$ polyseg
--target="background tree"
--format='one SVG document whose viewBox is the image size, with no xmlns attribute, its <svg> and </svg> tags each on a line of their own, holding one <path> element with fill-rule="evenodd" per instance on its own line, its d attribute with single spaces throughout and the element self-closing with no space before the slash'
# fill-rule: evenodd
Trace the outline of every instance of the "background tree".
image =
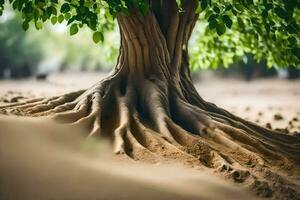
<svg viewBox="0 0 300 200">
<path fill-rule="evenodd" d="M 121 43 L 117 65 L 109 76 L 89 89 L 51 98 L 31 100 L 26 102 L 8 105 L 12 113 L 37 116 L 50 115 L 57 120 L 75 125 L 83 125 L 90 131 L 89 136 L 96 135 L 111 138 L 114 144 L 115 152 L 138 159 L 142 157 L 151 160 L 158 156 L 174 158 L 179 155 L 185 156 L 187 162 L 192 162 L 225 171 L 237 181 L 243 181 L 248 178 L 254 179 L 254 186 L 258 188 L 266 184 L 270 187 L 282 187 L 281 193 L 298 195 L 295 190 L 285 191 L 286 182 L 276 186 L 269 186 L 266 180 L 281 177 L 267 169 L 269 165 L 287 168 L 290 173 L 299 173 L 300 149 L 300 136 L 285 135 L 262 127 L 240 118 L 211 103 L 204 101 L 198 94 L 191 80 L 188 53 L 188 42 L 197 20 L 203 26 L 203 38 L 198 39 L 199 47 L 191 62 L 211 62 L 213 67 L 230 63 L 247 52 L 254 54 L 257 59 L 266 58 L 270 65 L 290 65 L 299 66 L 299 12 L 300 2 L 295 0 L 280 1 L 252 0 L 229 1 L 165 0 L 160 1 L 152 0 L 39 0 L 28 1 L 22 0 L 9 0 L 14 9 L 22 12 L 23 28 L 27 30 L 31 22 L 37 29 L 41 29 L 45 21 L 50 20 L 53 24 L 67 20 L 71 35 L 76 34 L 84 25 L 94 31 L 93 40 L 97 43 L 104 40 L 103 33 L 113 27 L 112 21 L 116 18 L 120 31 Z M 266 196 L 270 195 L 270 190 L 263 190 L 262 195 Z M 158 143 L 165 148 L 158 149 Z M 0 0 L 0 5 L 4 5 L 4 0 Z"/>
<path fill-rule="evenodd" d="M 0 28 L 1 32 L 0 35 L 0 77 L 4 75 L 4 71 L 7 69 L 11 72 L 11 76 L 15 78 L 18 77 L 30 76 L 34 72 L 37 67 L 38 63 L 42 60 L 41 50 L 40 46 L 37 45 L 31 41 L 29 39 L 26 35 L 22 30 L 21 24 L 17 16 L 13 16 L 4 22 L 0 22 Z"/>
</svg>

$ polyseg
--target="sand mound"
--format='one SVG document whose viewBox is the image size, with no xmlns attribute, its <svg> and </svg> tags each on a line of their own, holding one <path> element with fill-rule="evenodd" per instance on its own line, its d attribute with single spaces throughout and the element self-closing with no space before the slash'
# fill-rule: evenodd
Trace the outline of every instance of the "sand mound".
<svg viewBox="0 0 300 200">
<path fill-rule="evenodd" d="M 236 187 L 232 184 L 218 178 L 207 170 L 194 170 L 185 168 L 176 164 L 168 165 L 150 165 L 116 160 L 110 153 L 109 145 L 97 140 L 87 140 L 82 138 L 80 130 L 51 123 L 36 119 L 28 119 L 13 117 L 0 117 L 0 172 L 1 176 L 0 199 L 10 200 L 55 199 L 70 199 L 74 200 L 89 199 L 163 199 L 182 200 L 193 199 L 240 199 L 241 195 L 245 199 L 255 199 L 244 187 Z"/>
</svg>

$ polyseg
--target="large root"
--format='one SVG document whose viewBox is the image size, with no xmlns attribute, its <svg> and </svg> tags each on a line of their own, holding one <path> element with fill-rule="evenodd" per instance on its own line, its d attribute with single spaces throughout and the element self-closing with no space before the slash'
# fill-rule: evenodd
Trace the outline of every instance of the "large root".
<svg viewBox="0 0 300 200">
<path fill-rule="evenodd" d="M 203 106 L 193 104 L 175 92 L 156 80 L 142 80 L 137 83 L 133 81 L 129 82 L 120 79 L 108 78 L 90 89 L 51 98 L 30 100 L 25 102 L 12 104 L 0 107 L 2 112 L 27 116 L 47 116 L 57 121 L 86 128 L 89 136 L 93 136 L 109 138 L 113 144 L 115 153 L 120 154 L 131 159 L 152 162 L 170 161 L 177 160 L 193 166 L 200 166 L 210 168 L 237 182 L 251 185 L 260 196 L 276 196 L 285 191 L 287 199 L 292 195 L 299 197 L 294 184 L 272 170 L 276 169 L 282 172 L 288 171 L 295 176 L 300 177 L 300 141 L 299 137 L 288 136 L 287 138 L 270 130 L 264 129 L 250 122 L 245 121 L 217 107 L 202 100 Z"/>
</svg>

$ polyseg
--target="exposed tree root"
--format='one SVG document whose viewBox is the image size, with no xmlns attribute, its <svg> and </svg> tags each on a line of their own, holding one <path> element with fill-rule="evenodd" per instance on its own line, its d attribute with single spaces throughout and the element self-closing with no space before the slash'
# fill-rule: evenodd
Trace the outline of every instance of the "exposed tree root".
<svg viewBox="0 0 300 200">
<path fill-rule="evenodd" d="M 190 103 L 178 95 L 163 87 L 158 86 L 152 80 L 145 80 L 138 83 L 132 82 L 123 82 L 118 79 L 111 78 L 98 84 L 89 90 L 76 92 L 51 98 L 31 100 L 23 103 L 17 103 L 0 107 L 8 113 L 26 116 L 48 116 L 60 122 L 85 127 L 88 131 L 88 136 L 107 137 L 112 141 L 115 153 L 123 155 L 135 160 L 154 162 L 177 160 L 193 166 L 201 166 L 211 168 L 236 182 L 250 185 L 261 196 L 272 196 L 276 197 L 278 190 L 287 192 L 287 195 L 299 195 L 296 191 L 296 186 L 280 175 L 271 170 L 277 169 L 283 171 L 288 170 L 299 178 L 300 138 L 294 137 L 287 139 L 277 133 L 263 129 L 266 133 L 261 132 L 262 128 L 238 118 L 222 114 L 224 110 L 214 107 L 216 112 L 204 109 Z M 209 104 L 203 100 L 203 105 Z M 276 185 L 272 184 L 276 178 Z"/>
</svg>

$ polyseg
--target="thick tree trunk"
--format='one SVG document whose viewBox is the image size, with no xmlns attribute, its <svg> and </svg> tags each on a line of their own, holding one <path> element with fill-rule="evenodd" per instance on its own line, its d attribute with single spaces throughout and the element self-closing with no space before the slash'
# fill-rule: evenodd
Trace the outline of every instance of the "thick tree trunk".
<svg viewBox="0 0 300 200">
<path fill-rule="evenodd" d="M 121 35 L 121 44 L 118 62 L 112 74 L 88 90 L 81 91 L 47 99 L 38 99 L 2 107 L 3 110 L 25 115 L 50 115 L 55 119 L 63 122 L 86 127 L 89 131 L 89 136 L 97 135 L 110 138 L 114 145 L 116 152 L 138 160 L 154 161 L 160 158 L 172 159 L 183 158 L 186 162 L 215 169 L 231 177 L 238 182 L 249 182 L 261 196 L 267 196 L 279 189 L 289 195 L 292 191 L 292 195 L 299 195 L 293 189 L 289 190 L 285 186 L 293 187 L 294 186 L 269 169 L 274 166 L 281 170 L 288 170 L 295 175 L 300 175 L 300 138 L 281 134 L 264 128 L 235 116 L 211 103 L 204 101 L 197 92 L 191 79 L 188 61 L 188 42 L 197 18 L 196 11 L 198 0 L 188 0 L 182 1 L 183 12 L 179 12 L 175 0 L 167 1 L 153 1 L 150 11 L 144 16 L 134 11 L 128 16 L 120 14 L 117 18 Z M 272 185 L 268 183 L 275 179 L 280 179 L 280 185 Z"/>
</svg>

